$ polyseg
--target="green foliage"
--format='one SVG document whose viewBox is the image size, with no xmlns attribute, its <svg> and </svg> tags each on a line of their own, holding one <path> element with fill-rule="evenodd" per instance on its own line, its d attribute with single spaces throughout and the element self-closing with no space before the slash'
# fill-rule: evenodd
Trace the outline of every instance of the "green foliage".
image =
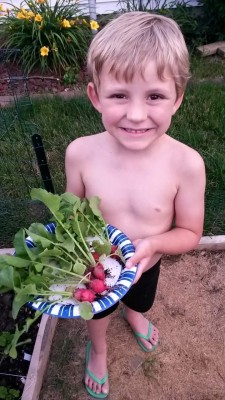
<svg viewBox="0 0 225 400">
<path fill-rule="evenodd" d="M 169 8 L 163 8 L 159 10 L 159 14 L 160 13 L 173 19 L 178 23 L 185 38 L 185 40 L 190 49 L 191 50 L 198 45 L 201 44 L 204 39 L 204 35 L 200 29 L 199 24 L 199 17 L 196 11 L 196 8 L 190 6 L 190 0 L 176 0 L 169 3 Z"/>
<path fill-rule="evenodd" d="M 0 255 L 0 292 L 7 290 L 14 290 L 15 294 L 13 302 L 12 315 L 16 319 L 19 309 L 27 302 L 32 301 L 39 296 L 49 302 L 49 296 L 58 295 L 56 300 L 72 298 L 77 284 L 89 282 L 88 273 L 88 267 L 96 264 L 92 254 L 88 240 L 88 236 L 97 236 L 99 241 L 102 245 L 98 247 L 99 254 L 110 255 L 111 246 L 106 231 L 106 224 L 102 217 L 99 207 L 100 200 L 96 197 L 82 200 L 78 197 L 70 193 L 65 193 L 60 196 L 50 193 L 43 189 L 32 189 L 31 194 L 32 199 L 40 201 L 49 209 L 56 224 L 55 234 L 49 233 L 41 223 L 34 223 L 27 229 L 21 229 L 15 236 L 13 244 L 17 255 Z M 22 332 L 16 329 L 15 339 L 8 351 L 11 357 L 16 357 L 16 347 Z M 93 315 L 91 307 L 87 305 L 81 305 L 81 316 L 86 319 L 90 319 Z M 25 241 L 25 235 L 29 235 L 37 246 L 29 249 Z M 49 286 L 61 284 L 70 286 L 63 289 L 58 287 L 53 289 Z"/>
<path fill-rule="evenodd" d="M 14 400 L 19 399 L 20 395 L 20 394 L 19 390 L 11 389 L 7 387 L 4 386 L 0 386 L 0 399 L 5 400 Z"/>
<path fill-rule="evenodd" d="M 124 12 L 141 11 L 146 11 L 159 10 L 160 8 L 164 9 L 166 8 L 167 0 L 162 0 L 164 1 L 158 0 L 119 0 L 120 11 Z"/>
<path fill-rule="evenodd" d="M 201 25 L 200 29 L 205 32 L 206 37 L 206 41 L 210 42 L 220 40 L 225 40 L 225 0 L 198 0 L 198 4 L 203 7 L 202 12 Z"/>
<path fill-rule="evenodd" d="M 77 81 L 78 77 L 78 73 L 79 71 L 74 67 L 66 67 L 65 72 L 63 78 L 64 84 L 69 85 L 75 84 Z"/>
<path fill-rule="evenodd" d="M 1 331 L 3 332 L 0 332 L 0 348 L 4 348 L 11 342 L 12 338 L 13 335 L 9 332 L 5 331 Z"/>
<path fill-rule="evenodd" d="M 91 30 L 90 23 L 81 17 L 81 9 L 77 2 L 69 0 L 57 0 L 53 8 L 50 0 L 24 0 L 21 4 L 21 9 L 15 6 L 10 10 L 1 15 L 0 20 L 0 33 L 1 47 L 9 49 L 13 48 L 17 48 L 21 50 L 23 55 L 21 61 L 25 71 L 29 72 L 36 67 L 40 67 L 42 71 L 50 70 L 62 75 L 67 67 L 73 66 L 78 71 L 83 64 L 86 58 L 86 54 L 91 35 Z"/>
</svg>

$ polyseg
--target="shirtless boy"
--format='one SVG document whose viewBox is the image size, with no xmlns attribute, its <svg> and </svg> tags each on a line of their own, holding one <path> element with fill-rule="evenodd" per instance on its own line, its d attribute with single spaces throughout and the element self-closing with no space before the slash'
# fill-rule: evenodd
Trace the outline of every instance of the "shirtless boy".
<svg viewBox="0 0 225 400">
<path fill-rule="evenodd" d="M 176 23 L 172 20 L 162 16 L 143 12 L 131 12 L 122 15 L 111 22 L 94 37 L 89 50 L 88 59 L 88 68 L 90 79 L 87 89 L 88 96 L 93 105 L 101 114 L 105 132 L 75 139 L 67 148 L 66 159 L 67 190 L 81 197 L 90 197 L 96 194 L 101 200 L 101 208 L 105 220 L 125 233 L 135 244 L 135 254 L 127 263 L 128 268 L 138 263 L 138 270 L 134 284 L 122 301 L 124 305 L 124 316 L 137 338 L 138 343 L 144 351 L 153 351 L 159 340 L 159 332 L 142 314 L 150 309 L 154 300 L 159 273 L 161 254 L 177 254 L 189 251 L 197 245 L 202 235 L 204 212 L 205 173 L 203 160 L 196 151 L 169 136 L 167 132 L 170 126 L 172 117 L 181 105 L 189 74 L 188 52 L 182 35 Z M 90 339 L 87 352 L 85 387 L 90 394 L 97 398 L 105 398 L 110 390 L 107 371 L 107 357 L 106 334 L 111 312 L 115 310 L 117 304 L 87 322 Z"/>
</svg>

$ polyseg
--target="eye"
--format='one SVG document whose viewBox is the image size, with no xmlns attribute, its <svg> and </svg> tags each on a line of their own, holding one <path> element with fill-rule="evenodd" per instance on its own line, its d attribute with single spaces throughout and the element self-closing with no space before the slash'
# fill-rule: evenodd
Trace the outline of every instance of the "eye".
<svg viewBox="0 0 225 400">
<path fill-rule="evenodd" d="M 149 99 L 154 101 L 157 100 L 161 99 L 164 97 L 162 95 L 156 94 L 151 94 L 150 96 L 149 94 Z"/>
<path fill-rule="evenodd" d="M 120 99 L 125 99 L 126 97 L 124 94 L 120 93 L 115 93 L 117 94 L 113 94 L 111 97 L 111 98 Z"/>
</svg>

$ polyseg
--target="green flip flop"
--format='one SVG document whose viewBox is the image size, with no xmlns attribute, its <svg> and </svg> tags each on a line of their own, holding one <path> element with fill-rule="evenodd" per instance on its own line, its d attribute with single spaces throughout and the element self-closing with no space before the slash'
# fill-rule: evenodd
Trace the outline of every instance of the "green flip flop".
<svg viewBox="0 0 225 400">
<path fill-rule="evenodd" d="M 106 381 L 108 378 L 108 371 L 102 380 L 98 378 L 90 371 L 89 370 L 87 366 L 88 366 L 90 353 L 91 345 L 91 341 L 88 341 L 86 353 L 86 371 L 85 369 L 86 374 L 90 376 L 94 381 L 101 385 L 103 385 Z M 108 395 L 108 393 L 97 393 L 93 391 L 85 384 L 85 387 L 88 393 L 92 396 L 99 399 L 103 399 L 107 397 Z"/>
<path fill-rule="evenodd" d="M 148 332 L 147 335 L 146 335 L 136 332 L 131 328 L 133 333 L 136 338 L 138 344 L 142 349 L 145 352 L 152 352 L 155 350 L 159 343 L 159 340 L 154 346 L 153 344 L 151 349 L 150 349 L 144 345 L 142 341 L 138 338 L 146 339 L 145 340 L 149 341 L 151 334 L 153 326 L 151 322 L 149 322 Z M 123 308 L 122 314 L 124 319 L 128 322 L 126 318 L 125 308 L 124 310 Z"/>
</svg>

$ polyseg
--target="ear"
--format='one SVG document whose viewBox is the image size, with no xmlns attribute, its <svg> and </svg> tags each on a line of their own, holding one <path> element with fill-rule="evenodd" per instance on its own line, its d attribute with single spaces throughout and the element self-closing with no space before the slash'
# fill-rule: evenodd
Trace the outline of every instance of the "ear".
<svg viewBox="0 0 225 400">
<path fill-rule="evenodd" d="M 184 94 L 183 92 L 176 100 L 176 101 L 173 107 L 173 115 L 175 114 L 181 105 L 183 100 Z"/>
<path fill-rule="evenodd" d="M 89 82 L 87 88 L 87 94 L 91 102 L 95 109 L 101 113 L 101 106 L 99 100 L 98 94 L 95 87 L 93 82 Z"/>
</svg>

